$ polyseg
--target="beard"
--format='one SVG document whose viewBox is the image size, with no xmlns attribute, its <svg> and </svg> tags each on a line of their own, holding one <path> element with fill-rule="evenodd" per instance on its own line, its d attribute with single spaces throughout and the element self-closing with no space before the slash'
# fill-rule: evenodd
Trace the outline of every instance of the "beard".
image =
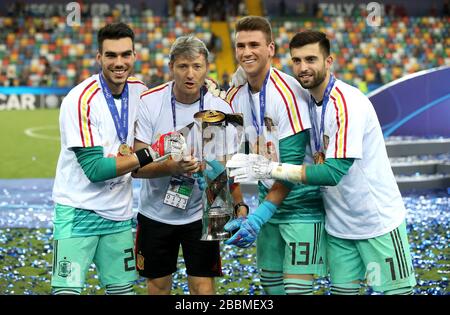
<svg viewBox="0 0 450 315">
<path fill-rule="evenodd" d="M 321 70 L 323 71 L 313 73 L 313 78 L 312 80 L 307 82 L 303 82 L 300 76 L 301 75 L 297 76 L 297 79 L 301 86 L 306 89 L 313 89 L 319 86 L 325 80 L 327 72 L 326 73 L 326 69 Z"/>
</svg>

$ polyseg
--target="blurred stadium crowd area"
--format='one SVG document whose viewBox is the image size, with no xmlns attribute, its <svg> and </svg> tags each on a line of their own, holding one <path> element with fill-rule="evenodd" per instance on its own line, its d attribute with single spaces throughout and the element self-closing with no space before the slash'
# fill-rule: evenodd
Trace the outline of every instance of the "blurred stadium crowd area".
<svg viewBox="0 0 450 315">
<path fill-rule="evenodd" d="M 80 26 L 67 26 L 65 16 L 54 16 L 49 19 L 44 20 L 38 17 L 0 18 L 0 25 L 6 32 L 1 36 L 6 36 L 0 45 L 0 57 L 2 61 L 2 68 L 7 70 L 0 75 L 0 81 L 10 86 L 46 86 L 71 87 L 98 71 L 96 60 L 97 42 L 96 33 L 105 23 L 122 20 L 131 25 L 135 33 L 135 46 L 138 56 L 135 66 L 136 75 L 145 82 L 155 84 L 168 80 L 168 67 L 170 46 L 179 35 L 193 33 L 207 44 L 210 40 L 209 19 L 205 17 L 196 17 L 192 20 L 177 21 L 172 17 L 146 16 L 144 12 L 143 15 L 123 18 L 118 15 L 105 18 L 95 17 L 84 20 Z"/>
<path fill-rule="evenodd" d="M 138 57 L 135 67 L 136 75 L 148 85 L 153 86 L 169 80 L 168 55 L 172 42 L 180 35 L 193 33 L 206 43 L 212 52 L 210 75 L 217 80 L 215 52 L 222 49 L 221 39 L 211 32 L 211 21 L 227 19 L 232 39 L 235 21 L 243 14 L 247 14 L 246 1 L 204 1 L 174 0 L 168 2 L 162 10 L 168 12 L 168 16 L 163 14 L 159 15 L 144 5 L 132 6 L 130 12 L 115 9 L 100 16 L 91 16 L 83 11 L 81 26 L 68 26 L 65 15 L 52 10 L 31 13 L 18 5 L 13 11 L 0 15 L 0 56 L 1 62 L 0 81 L 3 86 L 35 86 L 72 87 L 98 70 L 95 60 L 97 46 L 95 33 L 106 23 L 120 20 L 130 24 L 135 32 Z M 367 92 L 410 73 L 450 64 L 450 40 L 449 31 L 450 17 L 444 13 L 431 16 L 406 16 L 402 10 L 398 16 L 394 14 L 383 15 L 380 27 L 368 26 L 365 15 L 347 16 L 329 16 L 320 10 L 314 9 L 314 13 L 307 17 L 303 9 L 297 16 L 290 11 L 290 15 L 282 17 L 276 12 L 268 12 L 273 28 L 277 52 L 273 66 L 291 74 L 289 50 L 289 41 L 296 32 L 308 28 L 315 28 L 325 32 L 336 44 L 332 45 L 335 60 L 334 71 L 337 76 Z M 230 74 L 226 74 L 219 82 L 226 83 Z M 284 10 L 283 0 L 278 8 Z M 228 53 L 233 54 L 232 48 Z"/>
<path fill-rule="evenodd" d="M 287 73 L 291 73 L 291 69 L 289 49 L 289 41 L 299 30 L 313 28 L 325 32 L 333 42 L 332 51 L 334 58 L 334 71 L 338 77 L 358 87 L 364 92 L 371 90 L 376 86 L 385 84 L 411 73 L 444 65 L 450 65 L 450 39 L 449 35 L 450 17 L 391 17 L 387 16 L 383 18 L 381 27 L 372 27 L 367 24 L 365 17 L 324 17 L 320 19 L 308 20 L 296 20 L 276 21 L 272 23 L 277 51 L 277 55 L 273 62 L 274 66 Z"/>
</svg>

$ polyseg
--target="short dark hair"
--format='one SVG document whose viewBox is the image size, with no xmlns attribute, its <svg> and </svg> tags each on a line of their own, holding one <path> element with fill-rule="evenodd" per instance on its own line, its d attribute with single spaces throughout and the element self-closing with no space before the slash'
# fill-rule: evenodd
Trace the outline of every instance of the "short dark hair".
<svg viewBox="0 0 450 315">
<path fill-rule="evenodd" d="M 99 30 L 97 37 L 98 49 L 101 54 L 102 50 L 102 45 L 104 40 L 109 39 L 119 39 L 129 37 L 132 41 L 134 51 L 134 38 L 135 36 L 133 30 L 126 24 L 122 22 L 117 23 L 107 24 Z"/>
<path fill-rule="evenodd" d="M 289 50 L 302 47 L 309 44 L 319 43 L 320 48 L 325 57 L 328 57 L 330 54 L 330 42 L 325 33 L 318 31 L 311 30 L 307 30 L 298 33 L 292 38 L 289 45 Z"/>
<path fill-rule="evenodd" d="M 203 55 L 207 63 L 208 63 L 209 52 L 205 44 L 201 40 L 196 37 L 192 35 L 182 36 L 177 38 L 171 47 L 170 52 L 170 62 L 174 62 L 179 56 L 183 56 L 190 59 L 195 58 L 199 55 Z"/>
<path fill-rule="evenodd" d="M 236 33 L 242 31 L 259 31 L 263 32 L 266 38 L 267 42 L 267 43 L 271 43 L 273 41 L 272 36 L 272 29 L 270 24 L 266 18 L 258 16 L 247 16 L 245 17 L 240 19 L 236 24 L 235 29 Z"/>
</svg>

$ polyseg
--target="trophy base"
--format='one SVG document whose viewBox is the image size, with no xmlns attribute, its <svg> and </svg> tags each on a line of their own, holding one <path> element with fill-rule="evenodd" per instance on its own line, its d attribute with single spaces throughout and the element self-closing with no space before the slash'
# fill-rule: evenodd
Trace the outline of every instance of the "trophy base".
<svg viewBox="0 0 450 315">
<path fill-rule="evenodd" d="M 218 233 L 202 235 L 201 240 L 204 241 L 215 241 L 226 240 L 230 238 L 231 237 L 231 233 L 229 232 L 220 232 Z"/>
<path fill-rule="evenodd" d="M 221 240 L 225 240 L 231 237 L 231 233 L 224 230 L 224 227 L 231 217 L 231 215 L 227 213 L 209 213 L 208 215 L 207 222 L 204 222 L 203 227 L 203 231 L 202 235 L 201 240 L 210 241 Z"/>
</svg>

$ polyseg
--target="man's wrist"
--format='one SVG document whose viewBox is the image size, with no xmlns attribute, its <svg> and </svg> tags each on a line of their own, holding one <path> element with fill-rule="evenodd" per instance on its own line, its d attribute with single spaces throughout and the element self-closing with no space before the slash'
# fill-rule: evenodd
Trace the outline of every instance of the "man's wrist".
<svg viewBox="0 0 450 315">
<path fill-rule="evenodd" d="M 153 162 L 153 156 L 151 151 L 151 147 L 149 150 L 149 147 L 147 147 L 136 151 L 134 154 L 137 158 L 139 163 L 139 166 L 142 167 L 152 162 Z"/>
<path fill-rule="evenodd" d="M 270 165 L 272 166 L 270 174 L 272 178 L 280 180 L 284 180 L 293 183 L 305 183 L 305 170 L 303 165 L 294 165 L 285 163 L 281 164 L 277 163 L 273 163 L 277 165 Z"/>
<path fill-rule="evenodd" d="M 283 164 L 276 162 L 271 162 L 270 161 L 268 170 L 269 170 L 268 174 L 270 177 L 271 178 L 277 179 L 276 175 L 277 177 L 278 175 L 276 171 L 275 171 L 277 167 L 278 167 Z"/>
<path fill-rule="evenodd" d="M 179 175 L 178 172 L 177 167 L 176 169 L 175 164 L 173 160 L 172 159 L 168 159 L 158 163 L 161 163 L 162 168 L 166 170 L 170 175 L 171 176 L 175 176 Z"/>
<path fill-rule="evenodd" d="M 249 212 L 249 206 L 243 202 L 239 202 L 235 205 L 234 206 L 234 216 L 236 217 L 247 216 Z"/>
</svg>

